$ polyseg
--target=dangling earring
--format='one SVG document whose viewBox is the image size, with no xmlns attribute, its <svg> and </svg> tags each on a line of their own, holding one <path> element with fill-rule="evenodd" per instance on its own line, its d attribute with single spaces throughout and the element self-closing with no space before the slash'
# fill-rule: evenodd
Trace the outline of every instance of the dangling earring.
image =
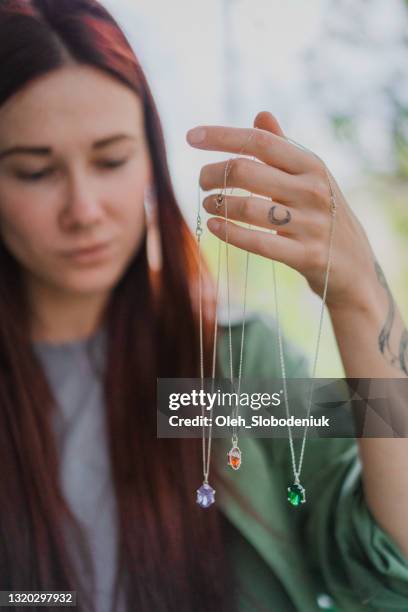
<svg viewBox="0 0 408 612">
<path fill-rule="evenodd" d="M 148 263 L 151 270 L 155 272 L 160 271 L 162 264 L 162 257 L 160 239 L 160 233 L 158 225 L 158 217 L 157 204 L 154 187 L 149 185 L 145 188 L 144 197 L 144 204 L 146 228 L 147 234 L 146 243 Z"/>
</svg>

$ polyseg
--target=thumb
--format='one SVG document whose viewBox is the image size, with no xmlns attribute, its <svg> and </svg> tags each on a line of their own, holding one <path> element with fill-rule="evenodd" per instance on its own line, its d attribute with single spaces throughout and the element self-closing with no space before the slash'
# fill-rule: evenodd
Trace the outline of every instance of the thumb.
<svg viewBox="0 0 408 612">
<path fill-rule="evenodd" d="M 254 123 L 254 127 L 262 129 L 273 133 L 279 136 L 284 137 L 284 133 L 281 128 L 276 118 L 270 112 L 266 111 L 260 111 L 255 118 Z"/>
</svg>

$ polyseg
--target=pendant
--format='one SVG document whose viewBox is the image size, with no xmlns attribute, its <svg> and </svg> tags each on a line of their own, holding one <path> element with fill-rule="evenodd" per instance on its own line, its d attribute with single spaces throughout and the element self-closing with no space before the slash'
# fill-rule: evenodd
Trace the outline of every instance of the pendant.
<svg viewBox="0 0 408 612">
<path fill-rule="evenodd" d="M 305 494 L 305 490 L 300 483 L 295 483 L 287 488 L 288 494 L 287 500 L 294 506 L 298 506 L 302 503 L 306 502 Z"/>
<path fill-rule="evenodd" d="M 196 502 L 203 508 L 208 508 L 211 504 L 215 502 L 215 491 L 209 484 L 204 482 L 202 486 L 197 490 L 197 497 Z"/>
<path fill-rule="evenodd" d="M 237 446 L 233 446 L 229 452 L 227 453 L 228 461 L 228 465 L 230 465 L 234 470 L 238 470 L 240 468 L 242 460 L 242 454 L 240 450 Z"/>
</svg>

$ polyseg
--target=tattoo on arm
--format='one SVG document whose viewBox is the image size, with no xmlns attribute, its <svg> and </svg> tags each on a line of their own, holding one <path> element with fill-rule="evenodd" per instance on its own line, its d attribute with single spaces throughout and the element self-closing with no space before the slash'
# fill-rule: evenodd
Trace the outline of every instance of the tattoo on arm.
<svg viewBox="0 0 408 612">
<path fill-rule="evenodd" d="M 388 310 L 386 320 L 378 338 L 379 342 L 379 346 L 381 353 L 392 356 L 392 364 L 395 365 L 396 355 L 392 351 L 390 344 L 390 335 L 395 316 L 395 307 L 393 298 L 382 270 L 378 262 L 375 262 L 377 276 L 380 283 L 387 292 L 388 302 Z"/>
<path fill-rule="evenodd" d="M 402 334 L 400 342 L 399 353 L 399 357 L 402 370 L 408 375 L 408 332 L 406 328 L 405 328 Z"/>
<path fill-rule="evenodd" d="M 375 260 L 375 267 L 378 280 L 387 293 L 388 301 L 388 309 L 387 316 L 378 338 L 379 349 L 392 366 L 399 367 L 408 376 L 408 331 L 404 327 L 400 340 L 398 353 L 394 352 L 390 344 L 390 338 L 395 316 L 395 303 L 384 274 L 379 264 Z"/>
</svg>

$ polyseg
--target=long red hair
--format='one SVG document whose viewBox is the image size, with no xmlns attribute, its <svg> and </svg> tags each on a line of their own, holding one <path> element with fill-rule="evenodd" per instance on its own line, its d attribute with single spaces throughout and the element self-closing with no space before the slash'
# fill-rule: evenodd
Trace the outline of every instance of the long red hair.
<svg viewBox="0 0 408 612">
<path fill-rule="evenodd" d="M 110 14 L 95 0 L 2 0 L 0 6 L 0 105 L 35 78 L 62 67 L 69 57 L 108 73 L 132 89 L 143 102 L 145 126 L 154 173 L 163 266 L 153 285 L 146 253 L 146 238 L 113 291 L 101 322 L 108 330 L 107 368 L 104 378 L 108 443 L 119 516 L 119 545 L 120 557 L 118 581 L 126 591 L 129 610 L 141 612 L 226 610 L 232 594 L 228 586 L 220 515 L 216 505 L 202 511 L 195 502 L 194 492 L 202 482 L 202 460 L 200 440 L 156 439 L 156 377 L 199 377 L 199 344 L 196 294 L 198 271 L 195 239 L 180 212 L 171 183 L 160 122 L 145 76 L 125 36 Z M 66 547 L 66 535 L 75 541 L 85 561 L 90 563 L 85 537 L 63 497 L 59 481 L 58 456 L 51 425 L 55 401 L 30 342 L 30 310 L 23 286 L 20 265 L 0 240 L 0 590 L 77 590 L 79 611 L 93 610 L 91 585 L 83 584 Z M 204 310 L 205 368 L 209 374 L 211 330 L 214 308 Z"/>
</svg>

